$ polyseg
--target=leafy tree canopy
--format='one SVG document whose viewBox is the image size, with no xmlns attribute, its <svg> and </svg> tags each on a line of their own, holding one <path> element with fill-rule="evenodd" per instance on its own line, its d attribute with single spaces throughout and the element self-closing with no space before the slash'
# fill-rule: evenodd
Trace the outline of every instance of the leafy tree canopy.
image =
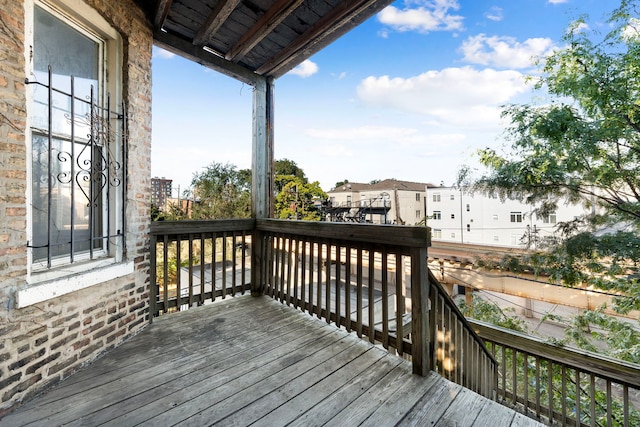
<svg viewBox="0 0 640 427">
<path fill-rule="evenodd" d="M 246 169 L 239 171 L 235 165 L 213 162 L 202 171 L 194 174 L 192 181 L 193 194 L 195 201 L 192 212 L 192 219 L 211 219 L 242 218 L 251 217 L 251 184 L 247 177 Z"/>
<path fill-rule="evenodd" d="M 581 204 L 590 210 L 590 214 L 559 226 L 556 239 L 548 242 L 548 249 L 525 262 L 536 262 L 535 270 L 543 269 L 554 280 L 569 285 L 593 286 L 622 294 L 617 300 L 617 308 L 624 312 L 640 308 L 640 191 L 640 24 L 637 0 L 622 0 L 620 6 L 610 14 L 608 21 L 611 31 L 603 36 L 584 30 L 585 17 L 570 25 L 564 39 L 566 46 L 540 61 L 540 74 L 533 78 L 538 89 L 545 89 L 552 101 L 544 105 L 512 105 L 505 107 L 503 114 L 511 123 L 506 132 L 506 138 L 511 144 L 511 152 L 504 155 L 492 149 L 480 150 L 480 161 L 490 172 L 474 182 L 467 182 L 473 189 L 500 196 L 523 200 L 541 206 L 538 213 L 542 215 L 554 211 L 559 201 L 568 201 Z M 462 170 L 459 183 L 464 185 L 469 172 Z"/>
<path fill-rule="evenodd" d="M 282 189 L 276 196 L 275 205 L 276 217 L 282 219 L 293 219 L 317 221 L 321 220 L 321 216 L 318 206 L 319 202 L 327 199 L 327 195 L 322 189 L 318 181 L 310 183 L 298 177 L 289 175 L 287 179 L 282 180 L 283 185 Z"/>
</svg>

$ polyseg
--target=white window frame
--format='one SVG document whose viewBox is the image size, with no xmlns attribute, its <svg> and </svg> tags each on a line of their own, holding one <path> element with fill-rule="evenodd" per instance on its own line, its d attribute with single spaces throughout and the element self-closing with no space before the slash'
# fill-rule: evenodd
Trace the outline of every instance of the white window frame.
<svg viewBox="0 0 640 427">
<path fill-rule="evenodd" d="M 81 253 L 75 254 L 73 264 L 60 260 L 52 261 L 51 268 L 43 268 L 42 263 L 34 262 L 32 251 L 27 251 L 27 270 L 26 285 L 17 291 L 17 308 L 24 307 L 133 273 L 134 262 L 123 259 L 124 246 L 121 238 L 119 243 L 111 245 L 111 253 L 103 253 L 102 257 L 90 260 L 88 256 Z M 122 97 L 122 39 L 118 31 L 114 28 L 95 10 L 80 0 L 26 0 L 25 5 L 25 74 L 29 79 L 33 78 L 34 11 L 37 6 L 93 39 L 99 39 L 104 49 L 101 58 L 101 81 L 100 94 L 111 93 L 111 105 L 118 105 Z M 33 172 L 31 155 L 33 135 L 31 130 L 33 114 L 31 109 L 34 101 L 31 90 L 25 88 L 28 108 L 25 133 L 28 158 L 26 169 L 29 178 Z M 114 203 L 113 211 L 117 222 L 116 224 L 127 237 L 121 219 L 125 201 L 121 191 L 115 191 L 110 200 L 102 203 Z M 33 196 L 30 184 L 27 188 L 27 238 L 30 242 L 33 237 L 33 224 L 31 204 Z M 127 165 L 123 163 L 124 153 L 119 152 L 117 160 L 122 162 L 123 174 L 127 174 Z"/>
<path fill-rule="evenodd" d="M 441 194 L 439 193 L 433 193 L 432 197 L 432 201 L 435 202 L 440 202 L 441 200 Z"/>
<path fill-rule="evenodd" d="M 510 222 L 513 223 L 522 223 L 524 218 L 523 213 L 518 211 L 514 211 L 510 212 Z"/>
<path fill-rule="evenodd" d="M 433 211 L 433 219 L 436 220 L 441 220 L 442 216 L 441 211 Z"/>
</svg>

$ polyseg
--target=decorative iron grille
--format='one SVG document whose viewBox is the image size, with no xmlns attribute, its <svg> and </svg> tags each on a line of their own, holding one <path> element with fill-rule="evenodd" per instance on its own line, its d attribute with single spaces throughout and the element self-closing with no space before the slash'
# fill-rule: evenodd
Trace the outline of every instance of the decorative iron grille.
<svg viewBox="0 0 640 427">
<path fill-rule="evenodd" d="M 33 87 L 32 153 L 31 238 L 27 245 L 32 251 L 32 260 L 35 265 L 50 268 L 55 265 L 114 255 L 114 245 L 125 250 L 126 152 L 126 116 L 123 103 L 118 111 L 112 107 L 109 94 L 101 99 L 92 84 L 84 97 L 76 95 L 77 83 L 73 76 L 69 77 L 68 91 L 54 87 L 52 70 L 49 66 L 47 83 L 26 80 L 27 84 Z M 55 76 L 57 82 L 60 76 Z"/>
</svg>

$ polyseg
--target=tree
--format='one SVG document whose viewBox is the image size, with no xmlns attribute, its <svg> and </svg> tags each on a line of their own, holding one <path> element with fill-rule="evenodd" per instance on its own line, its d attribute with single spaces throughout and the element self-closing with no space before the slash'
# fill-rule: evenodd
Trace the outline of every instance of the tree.
<svg viewBox="0 0 640 427">
<path fill-rule="evenodd" d="M 214 162 L 199 173 L 195 173 L 192 180 L 193 194 L 195 201 L 192 211 L 192 219 L 248 218 L 251 214 L 251 184 L 244 171 L 238 171 L 236 166 L 228 163 L 224 164 Z"/>
<path fill-rule="evenodd" d="M 316 203 L 327 199 L 327 195 L 321 188 L 318 181 L 310 183 L 306 182 L 300 178 L 289 175 L 287 180 L 282 180 L 283 185 L 282 189 L 276 196 L 275 203 L 276 217 L 282 219 L 293 219 L 319 221 L 322 217 Z"/>
<path fill-rule="evenodd" d="M 294 177 L 306 184 L 308 180 L 304 172 L 294 161 L 287 159 L 281 159 L 274 162 L 274 185 L 276 194 L 280 193 L 285 185 Z"/>
<path fill-rule="evenodd" d="M 582 204 L 592 212 L 558 227 L 558 238 L 548 242 L 547 249 L 523 261 L 534 265 L 534 269 L 547 273 L 551 280 L 571 286 L 589 286 L 620 293 L 616 301 L 616 309 L 622 312 L 640 308 L 640 35 L 639 8 L 635 0 L 623 0 L 619 8 L 612 12 L 608 20 L 612 30 L 600 39 L 596 33 L 583 31 L 585 19 L 579 19 L 570 26 L 564 38 L 565 46 L 540 62 L 541 72 L 535 79 L 537 89 L 545 88 L 553 101 L 545 105 L 513 105 L 505 107 L 502 115 L 511 121 L 506 133 L 507 140 L 511 142 L 512 154 L 500 154 L 491 148 L 480 151 L 480 161 L 490 171 L 472 184 L 472 188 L 491 194 L 523 200 L 541 206 L 537 213 L 541 215 L 552 212 L 560 199 Z M 466 171 L 462 171 L 461 182 L 466 178 Z"/>
</svg>

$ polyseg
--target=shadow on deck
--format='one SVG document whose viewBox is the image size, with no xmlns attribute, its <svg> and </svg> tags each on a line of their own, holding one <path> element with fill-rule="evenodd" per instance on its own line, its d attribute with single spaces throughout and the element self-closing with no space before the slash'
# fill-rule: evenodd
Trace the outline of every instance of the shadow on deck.
<svg viewBox="0 0 640 427">
<path fill-rule="evenodd" d="M 533 420 L 443 378 L 432 372 L 426 377 L 413 375 L 411 363 L 349 333 L 267 297 L 240 296 L 157 319 L 142 332 L 43 395 L 30 401 L 2 420 L 2 426 L 31 425 L 175 425 L 349 425 L 521 426 L 540 425 Z"/>
</svg>

